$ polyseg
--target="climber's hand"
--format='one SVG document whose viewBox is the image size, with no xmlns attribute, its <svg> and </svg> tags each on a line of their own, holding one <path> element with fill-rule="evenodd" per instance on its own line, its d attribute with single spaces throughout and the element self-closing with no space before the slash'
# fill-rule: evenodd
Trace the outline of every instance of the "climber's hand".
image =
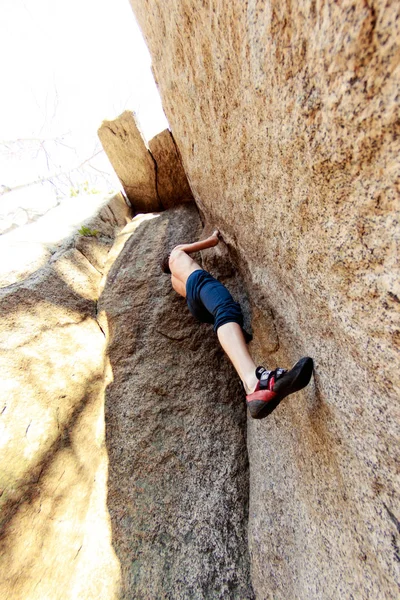
<svg viewBox="0 0 400 600">
<path fill-rule="evenodd" d="M 212 236 L 217 237 L 218 241 L 219 240 L 221 239 L 221 235 L 219 229 L 215 229 L 212 234 Z"/>
</svg>

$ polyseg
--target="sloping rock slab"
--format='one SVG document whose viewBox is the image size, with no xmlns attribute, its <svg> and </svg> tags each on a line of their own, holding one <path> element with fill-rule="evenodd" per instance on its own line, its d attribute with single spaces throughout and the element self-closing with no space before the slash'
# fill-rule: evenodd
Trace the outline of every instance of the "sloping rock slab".
<svg viewBox="0 0 400 600">
<path fill-rule="evenodd" d="M 104 391 L 107 377 L 106 338 L 97 321 L 97 300 L 108 253 L 115 237 L 131 214 L 121 194 L 102 205 L 85 225 L 97 235 L 86 237 L 77 233 L 62 241 L 49 262 L 25 279 L 0 289 L 0 597 L 9 600 L 74 600 L 78 598 L 108 600 L 117 598 L 119 583 L 119 566 L 111 544 L 110 523 L 106 505 L 107 455 L 104 440 Z"/>
<path fill-rule="evenodd" d="M 241 600 L 254 598 L 249 579 L 247 532 L 248 469 L 245 436 L 245 411 L 238 379 L 222 351 L 210 326 L 198 324 L 190 314 L 183 299 L 172 290 L 169 277 L 160 272 L 159 260 L 164 253 L 179 242 L 197 239 L 201 230 L 197 209 L 189 205 L 182 205 L 140 225 L 128 240 L 110 272 L 100 303 L 101 310 L 107 314 L 110 337 L 108 351 L 114 379 L 107 389 L 106 406 L 106 438 L 110 462 L 108 504 L 112 522 L 114 547 L 121 563 L 123 584 L 123 598 L 192 599 L 236 598 Z"/>
</svg>

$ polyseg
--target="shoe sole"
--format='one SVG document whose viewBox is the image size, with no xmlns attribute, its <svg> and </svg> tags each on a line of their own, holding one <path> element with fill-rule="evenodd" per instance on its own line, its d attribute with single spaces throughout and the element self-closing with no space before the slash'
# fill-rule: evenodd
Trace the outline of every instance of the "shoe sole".
<svg viewBox="0 0 400 600">
<path fill-rule="evenodd" d="M 273 389 L 274 396 L 271 400 L 266 402 L 257 400 L 247 403 L 252 418 L 257 419 L 261 419 L 270 415 L 284 398 L 302 389 L 307 386 L 311 378 L 313 371 L 313 360 L 309 357 L 304 357 L 298 361 L 295 365 L 276 382 Z"/>
</svg>

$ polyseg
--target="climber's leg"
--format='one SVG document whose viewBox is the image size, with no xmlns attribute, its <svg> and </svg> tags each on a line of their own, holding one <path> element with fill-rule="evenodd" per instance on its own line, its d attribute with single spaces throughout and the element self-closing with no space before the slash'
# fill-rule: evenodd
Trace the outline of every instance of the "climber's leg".
<svg viewBox="0 0 400 600">
<path fill-rule="evenodd" d="M 192 313 L 201 321 L 212 323 L 222 347 L 230 359 L 243 383 L 247 393 L 254 391 L 257 381 L 255 374 L 256 367 L 248 351 L 242 327 L 243 323 L 243 315 L 239 304 L 235 302 L 227 288 L 207 272 L 203 271 L 196 271 L 189 276 L 186 287 L 188 306 Z"/>
<path fill-rule="evenodd" d="M 187 303 L 193 315 L 203 322 L 213 323 L 222 347 L 228 356 L 242 381 L 246 391 L 246 402 L 252 417 L 258 419 L 266 417 L 276 408 L 283 398 L 302 389 L 309 383 L 313 369 L 313 362 L 311 358 L 305 357 L 299 360 L 289 371 L 279 368 L 269 372 L 263 367 L 256 367 L 248 351 L 242 329 L 243 317 L 239 304 L 234 301 L 230 293 L 223 285 L 204 270 L 195 270 L 187 279 L 186 287 Z"/>
<path fill-rule="evenodd" d="M 302 389 L 309 384 L 313 370 L 313 360 L 307 356 L 301 359 L 289 370 L 278 368 L 269 372 L 263 367 L 256 367 L 248 351 L 241 327 L 237 323 L 229 322 L 218 328 L 217 333 L 221 345 L 231 361 L 243 383 L 246 391 L 246 403 L 252 418 L 261 419 L 267 417 L 279 404 L 285 397 Z"/>
<path fill-rule="evenodd" d="M 225 352 L 228 356 L 243 383 L 246 393 L 249 394 L 254 391 L 258 382 L 256 375 L 256 366 L 251 357 L 248 350 L 241 326 L 235 322 L 229 322 L 217 328 L 217 335 L 220 343 Z"/>
</svg>

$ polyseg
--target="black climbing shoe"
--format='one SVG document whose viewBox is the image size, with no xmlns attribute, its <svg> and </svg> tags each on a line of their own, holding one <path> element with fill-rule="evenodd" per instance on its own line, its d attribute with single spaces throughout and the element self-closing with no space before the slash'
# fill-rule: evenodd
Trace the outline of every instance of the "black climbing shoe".
<svg viewBox="0 0 400 600">
<path fill-rule="evenodd" d="M 246 396 L 246 402 L 252 417 L 256 419 L 261 419 L 267 417 L 279 404 L 283 398 L 302 389 L 308 385 L 313 371 L 313 360 L 309 357 L 304 357 L 297 362 L 290 371 L 279 368 L 272 371 L 268 371 L 263 367 L 258 367 L 256 371 L 256 375 L 259 381 L 254 392 Z"/>
</svg>

